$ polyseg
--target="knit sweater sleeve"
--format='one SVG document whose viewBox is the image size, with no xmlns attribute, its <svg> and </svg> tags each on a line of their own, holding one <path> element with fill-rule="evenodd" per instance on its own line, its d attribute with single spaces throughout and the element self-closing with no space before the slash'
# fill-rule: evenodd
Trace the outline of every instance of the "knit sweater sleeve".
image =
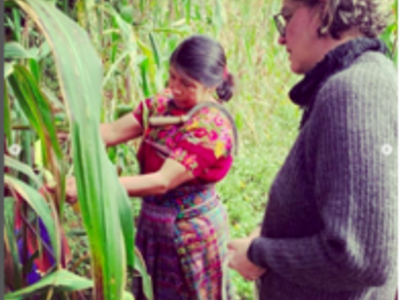
<svg viewBox="0 0 400 300">
<path fill-rule="evenodd" d="M 313 113 L 314 149 L 313 157 L 306 157 L 314 162 L 312 194 L 319 214 L 324 225 L 321 231 L 313 235 L 296 238 L 276 238 L 260 237 L 254 240 L 250 246 L 248 256 L 251 261 L 288 280 L 302 286 L 331 290 L 339 290 L 354 289 L 366 286 L 381 286 L 395 273 L 397 252 L 397 83 L 393 78 L 384 77 L 378 72 L 371 74 L 370 70 L 349 75 L 339 74 L 328 81 L 320 91 Z"/>
</svg>

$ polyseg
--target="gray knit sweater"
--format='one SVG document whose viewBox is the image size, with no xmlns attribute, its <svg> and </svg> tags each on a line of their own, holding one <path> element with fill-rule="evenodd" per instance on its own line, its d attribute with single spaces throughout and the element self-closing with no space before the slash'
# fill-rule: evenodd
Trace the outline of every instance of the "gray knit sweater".
<svg viewBox="0 0 400 300">
<path fill-rule="evenodd" d="M 379 52 L 365 51 L 353 60 L 349 66 L 333 74 L 318 88 L 312 110 L 300 131 L 299 135 L 271 188 L 260 237 L 253 241 L 248 252 L 248 257 L 253 263 L 267 269 L 261 280 L 260 300 L 393 300 L 395 296 L 397 266 L 397 75 L 392 62 Z"/>
</svg>

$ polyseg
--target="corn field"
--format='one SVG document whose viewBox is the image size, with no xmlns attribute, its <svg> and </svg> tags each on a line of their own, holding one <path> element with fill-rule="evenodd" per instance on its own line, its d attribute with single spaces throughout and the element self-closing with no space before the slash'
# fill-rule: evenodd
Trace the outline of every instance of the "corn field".
<svg viewBox="0 0 400 300">
<path fill-rule="evenodd" d="M 227 106 L 234 117 L 240 139 L 239 153 L 231 171 L 218 188 L 229 214 L 232 237 L 242 237 L 248 234 L 261 219 L 265 207 L 269 186 L 295 138 L 301 113 L 288 99 L 287 93 L 299 78 L 290 73 L 287 55 L 277 44 L 278 36 L 271 17 L 280 10 L 281 1 L 242 0 L 48 0 L 6 0 L 4 4 L 5 15 L 4 70 L 4 199 L 5 299 L 134 299 L 130 285 L 132 276 L 143 276 L 147 299 L 152 299 L 151 282 L 139 253 L 134 249 L 135 225 L 140 199 L 129 198 L 118 182 L 118 176 L 138 173 L 138 164 L 135 157 L 138 144 L 134 142 L 105 149 L 99 133 L 99 123 L 112 121 L 135 108 L 139 102 L 163 89 L 168 79 L 168 61 L 173 49 L 186 37 L 195 33 L 205 34 L 217 39 L 225 48 L 229 71 L 235 76 L 236 94 Z M 381 38 L 387 43 L 393 60 L 397 64 L 397 0 L 393 4 L 393 19 Z M 32 285 L 28 279 L 34 261 L 42 257 L 44 252 L 49 253 L 54 265 L 45 273 L 38 272 L 39 279 Z M 65 178 L 71 175 L 77 178 L 78 204 L 72 207 L 65 203 Z M 252 299 L 252 285 L 232 271 L 237 299 Z M 45 229 L 49 240 L 39 240 L 29 258 L 28 237 L 39 237 Z M 21 227 L 15 232 L 15 214 L 20 216 Z M 57 135 L 60 131 L 68 133 L 68 138 L 61 141 Z M 62 252 L 63 243 L 69 243 L 70 254 Z M 54 192 L 43 189 L 44 184 L 54 186 Z"/>
</svg>

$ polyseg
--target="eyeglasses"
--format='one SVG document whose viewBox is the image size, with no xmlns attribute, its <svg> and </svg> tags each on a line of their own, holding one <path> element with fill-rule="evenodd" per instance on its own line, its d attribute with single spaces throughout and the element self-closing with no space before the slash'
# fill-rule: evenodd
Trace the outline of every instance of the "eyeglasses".
<svg viewBox="0 0 400 300">
<path fill-rule="evenodd" d="M 282 13 L 282 12 L 279 13 L 273 16 L 274 22 L 277 29 L 281 37 L 285 37 L 286 22 L 284 17 Z"/>
<path fill-rule="evenodd" d="M 300 7 L 304 7 L 304 6 L 301 2 L 297 2 L 298 4 L 289 8 L 281 9 L 283 10 L 279 13 L 273 16 L 274 22 L 277 29 L 281 37 L 285 37 L 286 29 L 287 25 L 290 21 L 295 13 Z"/>
</svg>

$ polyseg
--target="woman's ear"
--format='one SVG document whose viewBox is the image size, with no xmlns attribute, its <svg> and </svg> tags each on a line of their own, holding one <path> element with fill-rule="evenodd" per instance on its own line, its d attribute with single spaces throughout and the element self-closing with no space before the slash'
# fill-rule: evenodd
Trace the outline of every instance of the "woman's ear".
<svg viewBox="0 0 400 300">
<path fill-rule="evenodd" d="M 340 11 L 339 8 L 341 4 L 341 0 L 323 0 L 319 3 L 320 7 L 320 15 L 321 25 L 318 31 L 319 36 L 322 37 L 328 35 L 332 35 L 332 37 L 336 39 L 340 38 L 341 37 L 336 34 L 332 34 L 332 33 L 331 29 L 334 22 L 335 14 L 336 14 Z"/>
<path fill-rule="evenodd" d="M 210 87 L 206 89 L 207 93 L 214 94 L 216 91 L 216 87 Z"/>
<path fill-rule="evenodd" d="M 317 32 L 319 37 L 323 37 L 329 33 L 329 27 L 333 20 L 333 16 L 328 12 L 330 12 L 329 5 L 329 1 L 323 0 L 318 4 L 318 12 L 320 24 Z"/>
</svg>

